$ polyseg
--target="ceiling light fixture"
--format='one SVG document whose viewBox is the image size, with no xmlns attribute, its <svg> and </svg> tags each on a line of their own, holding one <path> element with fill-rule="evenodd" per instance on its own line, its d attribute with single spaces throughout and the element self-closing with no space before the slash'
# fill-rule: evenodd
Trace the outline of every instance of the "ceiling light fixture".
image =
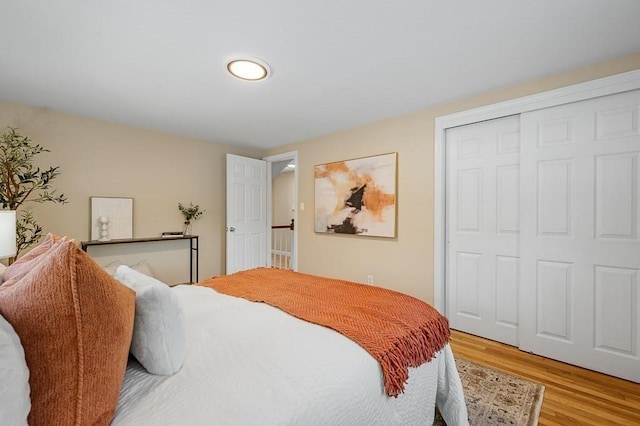
<svg viewBox="0 0 640 426">
<path fill-rule="evenodd" d="M 237 78 L 248 81 L 258 81 L 266 79 L 270 73 L 270 69 L 268 65 L 262 61 L 255 58 L 241 58 L 237 59 L 234 59 L 227 62 L 227 69 L 231 75 Z"/>
</svg>

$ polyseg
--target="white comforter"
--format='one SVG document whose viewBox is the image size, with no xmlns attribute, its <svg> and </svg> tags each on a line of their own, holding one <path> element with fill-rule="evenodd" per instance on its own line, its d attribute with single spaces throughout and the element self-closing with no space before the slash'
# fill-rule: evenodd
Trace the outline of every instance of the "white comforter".
<svg viewBox="0 0 640 426">
<path fill-rule="evenodd" d="M 187 325 L 187 356 L 183 368 L 171 377 L 154 376 L 148 373 L 133 359 L 128 366 L 113 425 L 243 425 L 432 425 L 436 402 L 448 425 L 467 425 L 467 415 L 461 384 L 450 348 L 446 346 L 431 362 L 412 370 L 404 393 L 397 398 L 388 397 L 384 392 L 381 369 L 376 361 L 361 347 L 335 331 L 297 319 L 273 307 L 220 294 L 209 288 L 185 285 L 173 288 L 183 303 Z"/>
</svg>

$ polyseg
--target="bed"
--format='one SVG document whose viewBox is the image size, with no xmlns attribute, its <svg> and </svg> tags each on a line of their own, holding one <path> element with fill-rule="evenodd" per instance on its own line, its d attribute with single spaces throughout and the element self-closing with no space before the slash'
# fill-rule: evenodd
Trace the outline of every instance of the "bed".
<svg viewBox="0 0 640 426">
<path fill-rule="evenodd" d="M 23 342 L 27 368 L 31 369 L 31 412 L 38 411 L 43 417 L 29 424 L 45 424 L 53 418 L 59 424 L 168 425 L 432 425 L 436 405 L 449 425 L 468 425 L 462 388 L 450 347 L 446 343 L 434 353 L 430 361 L 408 369 L 408 378 L 396 396 L 391 396 L 379 361 L 360 345 L 333 329 L 297 318 L 280 308 L 230 295 L 202 285 L 162 286 L 162 293 L 169 292 L 180 308 L 175 321 L 167 321 L 151 332 L 165 331 L 181 322 L 185 341 L 175 346 L 185 346 L 181 361 L 172 374 L 151 374 L 136 357 L 128 356 L 123 363 L 111 364 L 116 373 L 100 378 L 100 386 L 92 386 L 90 382 L 103 371 L 95 368 L 87 375 L 91 358 L 84 362 L 84 371 L 73 370 L 71 376 L 86 375 L 75 388 L 82 388 L 82 394 L 60 404 L 61 397 L 47 399 L 47 411 L 42 413 L 38 370 L 33 357 L 26 329 L 16 317 L 9 297 L 20 281 L 43 266 L 41 262 L 12 274 L 7 287 L 0 285 L 0 313 L 11 322 Z M 67 259 L 71 252 L 72 261 L 58 261 L 64 266 L 82 263 L 71 275 L 73 281 L 90 275 L 86 283 L 76 283 L 71 287 L 94 284 L 97 278 L 114 285 L 91 265 L 86 254 L 76 252 L 68 246 L 51 257 Z M 97 323 L 91 334 L 106 334 L 110 342 L 135 338 L 135 330 L 128 334 L 125 314 Z M 76 353 L 75 358 L 87 357 L 87 353 L 110 352 L 103 340 L 90 349 L 88 338 L 82 345 L 84 355 Z M 96 389 L 103 396 L 111 394 L 111 404 L 93 401 Z M 99 295 L 100 303 L 109 306 L 110 292 Z M 61 243 L 49 242 L 48 253 Z M 83 321 L 90 320 L 90 313 L 84 311 Z M 96 292 L 87 293 L 76 297 L 92 297 Z M 123 293 L 115 299 L 129 298 L 130 294 Z M 115 375 L 114 384 L 104 384 Z M 141 313 L 136 299 L 136 316 Z M 83 402 L 74 406 L 71 400 Z M 124 326 L 115 326 L 121 319 Z M 69 418 L 61 423 L 61 416 Z"/>
</svg>

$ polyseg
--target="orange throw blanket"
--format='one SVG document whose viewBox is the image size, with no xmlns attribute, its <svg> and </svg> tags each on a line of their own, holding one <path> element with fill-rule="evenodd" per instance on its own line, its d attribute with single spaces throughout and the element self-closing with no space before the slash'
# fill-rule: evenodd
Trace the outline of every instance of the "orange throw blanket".
<svg viewBox="0 0 640 426">
<path fill-rule="evenodd" d="M 263 302 L 278 308 L 298 318 L 336 330 L 360 345 L 380 363 L 384 377 L 384 386 L 387 394 L 395 397 L 402 393 L 409 375 L 408 367 L 416 367 L 431 360 L 435 353 L 444 347 L 450 336 L 448 320 L 426 303 L 407 295 L 378 287 L 309 275 L 278 269 L 259 268 L 229 275 L 216 277 L 203 281 L 199 285 L 208 286 L 221 293 L 242 298 L 255 302 Z"/>
</svg>

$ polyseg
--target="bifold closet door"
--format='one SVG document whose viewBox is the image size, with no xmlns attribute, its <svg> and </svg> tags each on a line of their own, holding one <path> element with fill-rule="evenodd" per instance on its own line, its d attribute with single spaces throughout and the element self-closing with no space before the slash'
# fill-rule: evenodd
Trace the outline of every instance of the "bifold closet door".
<svg viewBox="0 0 640 426">
<path fill-rule="evenodd" d="M 521 264 L 520 309 L 520 349 L 634 381 L 640 383 L 640 234 L 640 91 L 628 92 L 521 114 L 521 207 L 520 246 Z"/>
<path fill-rule="evenodd" d="M 513 116 L 454 128 L 446 130 L 446 270 L 445 274 L 447 313 L 451 328 L 517 346 L 518 342 L 518 304 L 519 262 L 518 249 L 519 217 L 519 152 L 520 148 L 519 117 Z"/>
</svg>

